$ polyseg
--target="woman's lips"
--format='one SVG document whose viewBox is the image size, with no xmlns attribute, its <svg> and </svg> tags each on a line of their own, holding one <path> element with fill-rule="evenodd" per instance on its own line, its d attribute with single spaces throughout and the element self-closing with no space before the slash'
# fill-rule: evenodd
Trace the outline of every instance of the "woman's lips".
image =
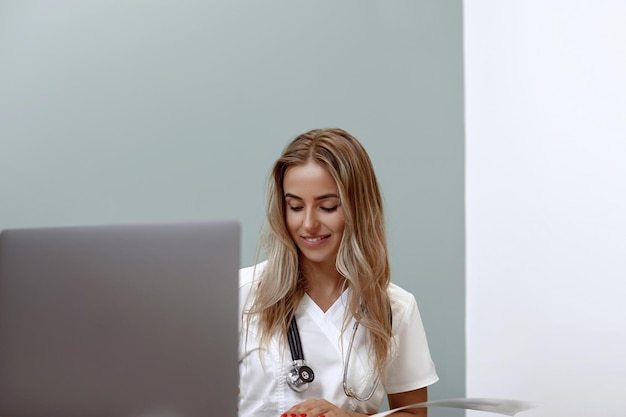
<svg viewBox="0 0 626 417">
<path fill-rule="evenodd" d="M 331 235 L 325 235 L 321 236 L 302 236 L 302 238 L 305 244 L 309 246 L 316 246 L 321 244 L 327 240 L 330 236 Z"/>
</svg>

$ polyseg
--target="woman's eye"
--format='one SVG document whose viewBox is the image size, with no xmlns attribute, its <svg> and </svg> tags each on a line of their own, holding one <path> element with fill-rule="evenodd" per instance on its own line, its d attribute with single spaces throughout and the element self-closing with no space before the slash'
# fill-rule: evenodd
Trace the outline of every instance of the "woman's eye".
<svg viewBox="0 0 626 417">
<path fill-rule="evenodd" d="M 301 211 L 303 207 L 299 206 L 289 206 L 289 209 L 292 211 L 296 212 Z"/>
<path fill-rule="evenodd" d="M 338 206 L 335 206 L 331 207 L 321 207 L 321 209 L 325 212 L 329 213 L 333 212 L 337 210 Z"/>
</svg>

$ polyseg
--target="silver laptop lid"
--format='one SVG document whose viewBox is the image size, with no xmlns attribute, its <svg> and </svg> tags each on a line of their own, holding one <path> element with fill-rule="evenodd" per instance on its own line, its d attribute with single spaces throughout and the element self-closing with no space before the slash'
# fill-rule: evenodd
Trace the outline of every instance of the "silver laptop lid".
<svg viewBox="0 0 626 417">
<path fill-rule="evenodd" d="M 238 375 L 237 358 L 237 322 L 239 250 L 239 225 L 231 220 L 199 223 L 78 227 L 5 230 L 0 235 L 0 417 L 177 417 L 236 416 Z"/>
</svg>

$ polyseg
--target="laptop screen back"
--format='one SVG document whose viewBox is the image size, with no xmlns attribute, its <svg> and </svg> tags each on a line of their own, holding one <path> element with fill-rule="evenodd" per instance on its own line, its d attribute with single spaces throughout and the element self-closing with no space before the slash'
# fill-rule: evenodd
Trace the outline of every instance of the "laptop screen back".
<svg viewBox="0 0 626 417">
<path fill-rule="evenodd" d="M 239 249 L 239 226 L 235 221 L 197 223 L 53 228 L 6 230 L 0 234 L 0 417 L 177 417 L 236 416 L 238 375 L 237 358 L 237 321 Z"/>
</svg>

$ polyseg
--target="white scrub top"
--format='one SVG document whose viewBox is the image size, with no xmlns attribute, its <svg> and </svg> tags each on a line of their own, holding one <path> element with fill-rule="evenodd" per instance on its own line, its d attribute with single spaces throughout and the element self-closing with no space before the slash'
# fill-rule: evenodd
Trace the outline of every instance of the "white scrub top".
<svg viewBox="0 0 626 417">
<path fill-rule="evenodd" d="M 306 294 L 295 312 L 306 364 L 314 371 L 315 379 L 304 392 L 298 393 L 288 387 L 285 376 L 292 369 L 293 363 L 287 342 L 281 343 L 276 336 L 267 347 L 261 349 L 257 335 L 256 318 L 252 319 L 248 328 L 245 314 L 240 324 L 239 363 L 240 380 L 239 417 L 278 417 L 292 406 L 309 398 L 323 398 L 346 410 L 370 414 L 378 412 L 385 393 L 396 393 L 414 390 L 430 385 L 438 380 L 434 364 L 431 358 L 425 333 L 414 296 L 396 285 L 391 284 L 388 289 L 392 307 L 392 349 L 386 371 L 385 379 L 380 382 L 370 400 L 362 402 L 345 395 L 343 388 L 344 361 L 353 332 L 353 322 L 341 333 L 349 289 L 324 313 Z M 373 355 L 366 342 L 367 334 L 363 326 L 359 326 L 355 337 L 348 370 L 347 385 L 356 389 L 360 396 L 368 395 L 376 380 L 372 359 Z M 239 307 L 243 311 L 250 307 L 254 294 L 254 278 L 259 276 L 266 263 L 240 270 Z"/>
</svg>

